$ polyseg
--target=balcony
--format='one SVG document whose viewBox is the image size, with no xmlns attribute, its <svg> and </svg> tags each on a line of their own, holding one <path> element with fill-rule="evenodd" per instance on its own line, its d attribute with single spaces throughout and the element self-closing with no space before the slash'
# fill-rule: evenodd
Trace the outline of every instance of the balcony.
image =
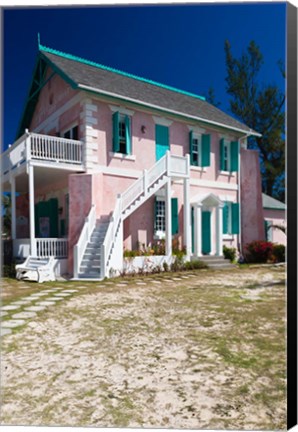
<svg viewBox="0 0 298 432">
<path fill-rule="evenodd" d="M 84 171 L 83 154 L 82 142 L 80 141 L 51 136 L 27 132 L 21 137 L 2 154 L 2 176 L 4 176 L 10 172 L 17 169 L 30 161 L 37 166 L 53 167 L 57 168 L 59 167 L 67 170 L 80 171 Z"/>
</svg>

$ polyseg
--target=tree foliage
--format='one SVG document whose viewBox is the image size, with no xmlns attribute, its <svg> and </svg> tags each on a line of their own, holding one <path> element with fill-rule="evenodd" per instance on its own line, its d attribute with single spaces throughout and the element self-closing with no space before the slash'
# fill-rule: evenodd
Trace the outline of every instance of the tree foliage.
<svg viewBox="0 0 298 432">
<path fill-rule="evenodd" d="M 230 43 L 226 40 L 225 45 L 225 51 L 227 74 L 226 80 L 227 86 L 227 93 L 231 96 L 230 103 L 230 107 L 231 111 L 237 118 L 262 135 L 261 137 L 250 137 L 248 141 L 249 148 L 258 149 L 260 157 L 262 176 L 262 186 L 263 192 L 284 202 L 285 190 L 285 115 L 284 111 L 285 95 L 276 85 L 272 84 L 261 85 L 258 79 L 258 74 L 263 63 L 263 56 L 259 48 L 254 41 L 250 42 L 246 51 L 238 58 L 233 56 Z M 282 75 L 285 79 L 285 74 L 282 62 L 277 62 Z"/>
</svg>

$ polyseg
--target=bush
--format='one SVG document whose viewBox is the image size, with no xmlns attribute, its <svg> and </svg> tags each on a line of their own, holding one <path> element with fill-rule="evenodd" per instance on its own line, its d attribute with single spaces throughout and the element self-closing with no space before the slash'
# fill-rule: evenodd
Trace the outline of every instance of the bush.
<svg viewBox="0 0 298 432">
<path fill-rule="evenodd" d="M 208 267 L 209 266 L 205 263 L 199 260 L 194 260 L 192 261 L 187 261 L 184 265 L 184 270 L 188 270 L 203 269 L 207 269 Z"/>
<path fill-rule="evenodd" d="M 246 257 L 247 261 L 251 263 L 266 263 L 272 256 L 273 248 L 273 244 L 272 242 L 262 241 L 253 241 L 245 246 L 246 252 L 247 250 Z"/>
<path fill-rule="evenodd" d="M 273 246 L 272 257 L 275 263 L 276 262 L 285 262 L 285 245 L 281 244 L 274 244 Z"/>
<path fill-rule="evenodd" d="M 230 248 L 224 245 L 223 248 L 223 254 L 225 259 L 229 259 L 231 262 L 235 261 L 236 255 L 236 248 Z"/>
</svg>

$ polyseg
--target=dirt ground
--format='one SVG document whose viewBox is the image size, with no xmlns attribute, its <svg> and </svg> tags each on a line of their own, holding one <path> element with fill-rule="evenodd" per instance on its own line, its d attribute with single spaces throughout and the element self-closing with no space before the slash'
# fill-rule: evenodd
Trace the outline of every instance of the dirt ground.
<svg viewBox="0 0 298 432">
<path fill-rule="evenodd" d="M 1 385 L 1 425 L 16 425 L 171 428 L 204 429 L 286 429 L 286 360 L 285 343 L 286 321 L 285 268 L 273 267 L 254 267 L 224 271 L 205 270 L 130 279 L 121 279 L 99 283 L 65 283 L 65 289 L 80 288 L 77 293 L 40 313 L 25 325 L 2 338 Z M 5 299 L 10 288 L 7 281 L 4 291 Z M 43 284 L 39 290 L 49 289 L 49 284 Z"/>
</svg>

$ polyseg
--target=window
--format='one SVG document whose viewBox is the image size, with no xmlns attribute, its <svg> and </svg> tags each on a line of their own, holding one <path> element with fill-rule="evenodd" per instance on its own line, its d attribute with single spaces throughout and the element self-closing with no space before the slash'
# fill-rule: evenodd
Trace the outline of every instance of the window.
<svg viewBox="0 0 298 432">
<path fill-rule="evenodd" d="M 79 140 L 78 131 L 78 125 L 75 126 L 63 133 L 63 137 L 68 139 Z"/>
<path fill-rule="evenodd" d="M 155 231 L 158 231 L 165 232 L 165 201 L 156 200 L 155 206 Z"/>
<path fill-rule="evenodd" d="M 223 234 L 239 234 L 239 203 L 234 203 L 226 201 L 224 204 L 223 211 Z"/>
<path fill-rule="evenodd" d="M 239 163 L 238 161 L 239 153 L 239 146 L 238 141 L 229 141 L 225 139 L 221 139 L 220 142 L 220 169 L 221 171 L 230 172 L 237 172 Z"/>
<path fill-rule="evenodd" d="M 191 165 L 196 166 L 203 167 L 210 166 L 210 135 L 200 134 L 195 133 L 192 131 L 190 131 L 190 161 Z"/>
<path fill-rule="evenodd" d="M 166 229 L 165 206 L 165 201 L 159 198 L 155 198 L 155 209 L 154 228 L 155 234 L 165 233 Z M 178 198 L 172 198 L 171 201 L 172 228 L 172 235 L 178 234 L 179 230 L 179 226 L 178 203 Z"/>
<path fill-rule="evenodd" d="M 113 115 L 113 151 L 118 153 L 127 154 L 127 155 L 131 154 L 131 146 L 130 117 L 127 116 L 116 111 Z"/>
</svg>

